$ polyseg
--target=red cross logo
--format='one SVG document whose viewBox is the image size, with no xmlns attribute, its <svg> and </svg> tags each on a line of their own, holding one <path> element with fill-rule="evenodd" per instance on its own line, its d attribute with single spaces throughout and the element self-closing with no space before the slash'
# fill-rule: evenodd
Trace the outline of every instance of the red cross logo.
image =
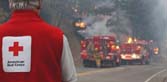
<svg viewBox="0 0 167 82">
<path fill-rule="evenodd" d="M 19 42 L 14 42 L 14 45 L 9 47 L 9 52 L 13 52 L 14 57 L 15 56 L 18 56 L 19 55 L 19 51 L 23 51 L 23 46 L 19 46 Z"/>
</svg>

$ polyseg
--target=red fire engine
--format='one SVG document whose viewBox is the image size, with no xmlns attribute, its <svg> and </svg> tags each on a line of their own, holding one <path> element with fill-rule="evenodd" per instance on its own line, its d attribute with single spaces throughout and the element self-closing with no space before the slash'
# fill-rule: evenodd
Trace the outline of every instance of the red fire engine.
<svg viewBox="0 0 167 82">
<path fill-rule="evenodd" d="M 144 42 L 139 41 L 141 42 L 137 41 L 139 42 L 135 41 L 137 42 L 131 42 L 125 43 L 121 45 L 121 60 L 122 64 L 132 64 L 136 63 L 145 64 L 149 64 L 150 56 L 149 57 L 149 52 L 147 48 L 147 43 L 143 41 Z"/>
<path fill-rule="evenodd" d="M 112 66 L 116 66 L 120 65 L 120 57 L 119 53 L 120 49 L 119 46 L 116 45 L 116 41 L 115 37 L 111 36 L 92 36 L 94 37 L 90 37 L 85 39 L 81 41 L 81 58 L 82 56 L 84 66 L 89 67 L 97 67 Z"/>
</svg>

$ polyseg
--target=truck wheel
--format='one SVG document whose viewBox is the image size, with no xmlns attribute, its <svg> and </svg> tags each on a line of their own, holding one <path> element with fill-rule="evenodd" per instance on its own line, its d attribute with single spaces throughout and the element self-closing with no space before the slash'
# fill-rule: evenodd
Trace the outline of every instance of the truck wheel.
<svg viewBox="0 0 167 82">
<path fill-rule="evenodd" d="M 117 65 L 116 61 L 112 61 L 112 67 L 116 67 Z"/>
<path fill-rule="evenodd" d="M 125 61 L 121 61 L 121 65 L 126 65 L 126 62 Z"/>
<path fill-rule="evenodd" d="M 140 59 L 141 65 L 145 65 L 146 63 L 145 57 L 143 56 L 141 60 Z"/>
<path fill-rule="evenodd" d="M 146 60 L 145 64 L 148 65 L 150 64 L 150 61 L 148 60 Z"/>
<path fill-rule="evenodd" d="M 116 65 L 116 66 L 120 66 L 121 64 L 121 62 L 117 62 Z"/>
<path fill-rule="evenodd" d="M 89 65 L 88 61 L 89 60 L 83 60 L 83 65 L 84 67 L 88 67 L 89 66 L 88 63 Z"/>
<path fill-rule="evenodd" d="M 91 61 L 93 62 L 89 65 L 92 67 L 97 67 L 96 61 Z"/>
<path fill-rule="evenodd" d="M 88 67 L 88 65 L 84 64 L 84 67 Z"/>
<path fill-rule="evenodd" d="M 120 66 L 121 62 L 120 58 L 119 60 L 118 58 L 116 61 L 116 66 Z"/>
<path fill-rule="evenodd" d="M 120 66 L 120 62 L 115 64 L 117 65 L 115 66 Z"/>
<path fill-rule="evenodd" d="M 141 65 L 145 65 L 146 63 L 147 62 L 143 59 L 139 62 L 141 62 Z"/>
<path fill-rule="evenodd" d="M 133 61 L 129 61 L 128 63 L 129 65 L 133 65 L 135 63 Z"/>
</svg>

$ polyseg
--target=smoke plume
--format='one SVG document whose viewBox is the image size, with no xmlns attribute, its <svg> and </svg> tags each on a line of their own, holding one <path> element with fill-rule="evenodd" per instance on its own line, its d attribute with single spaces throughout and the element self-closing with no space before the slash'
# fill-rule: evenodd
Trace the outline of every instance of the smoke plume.
<svg viewBox="0 0 167 82">
<path fill-rule="evenodd" d="M 121 41 L 125 41 L 127 38 L 127 37 L 132 35 L 132 27 L 130 19 L 127 17 L 126 10 L 122 10 L 121 8 L 115 8 L 116 4 L 110 0 L 109 2 L 109 0 L 104 2 L 97 2 L 95 6 L 97 10 L 98 9 L 102 9 L 109 8 L 114 11 L 109 12 L 111 13 L 109 14 L 100 14 L 102 13 L 98 14 L 97 12 L 97 14 L 93 16 L 89 16 L 84 18 L 84 22 L 86 22 L 88 26 L 86 30 L 80 30 L 79 33 L 85 37 L 91 36 L 102 35 L 109 35 L 114 36 Z M 103 10 L 99 10 L 102 11 L 103 13 Z M 99 4 L 100 3 L 102 4 Z"/>
</svg>

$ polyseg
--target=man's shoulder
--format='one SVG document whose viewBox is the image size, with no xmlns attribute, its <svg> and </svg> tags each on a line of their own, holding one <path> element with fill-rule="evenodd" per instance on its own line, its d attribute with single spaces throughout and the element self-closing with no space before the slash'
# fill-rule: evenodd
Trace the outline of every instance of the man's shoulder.
<svg viewBox="0 0 167 82">
<path fill-rule="evenodd" d="M 7 22 L 0 24 L 0 31 L 2 31 L 7 27 L 9 27 L 9 26 L 8 22 Z M 3 32 L 1 32 L 1 33 L 2 33 Z"/>
<path fill-rule="evenodd" d="M 57 38 L 59 37 L 60 40 L 63 36 L 64 34 L 64 33 L 61 29 L 60 27 L 56 26 L 55 26 L 48 24 L 50 28 L 52 31 L 52 35 Z"/>
<path fill-rule="evenodd" d="M 63 32 L 60 27 L 56 26 L 54 26 L 45 22 L 43 22 L 44 26 L 49 28 L 46 29 L 49 29 L 53 31 L 53 33 L 59 34 L 63 34 Z"/>
<path fill-rule="evenodd" d="M 5 22 L 1 24 L 0 23 L 0 27 L 4 27 L 10 25 L 8 23 L 10 22 L 8 21 L 6 22 Z"/>
<path fill-rule="evenodd" d="M 63 35 L 64 35 L 63 31 L 59 28 L 55 26 L 52 28 L 53 30 L 52 36 L 57 40 L 55 41 L 60 41 L 58 42 L 62 43 L 64 39 Z"/>
<path fill-rule="evenodd" d="M 57 32 L 63 34 L 63 31 L 58 27 L 54 27 L 53 29 Z"/>
<path fill-rule="evenodd" d="M 55 33 L 59 35 L 63 35 L 64 34 L 62 30 L 58 27 L 56 26 L 52 26 L 53 33 Z"/>
</svg>

